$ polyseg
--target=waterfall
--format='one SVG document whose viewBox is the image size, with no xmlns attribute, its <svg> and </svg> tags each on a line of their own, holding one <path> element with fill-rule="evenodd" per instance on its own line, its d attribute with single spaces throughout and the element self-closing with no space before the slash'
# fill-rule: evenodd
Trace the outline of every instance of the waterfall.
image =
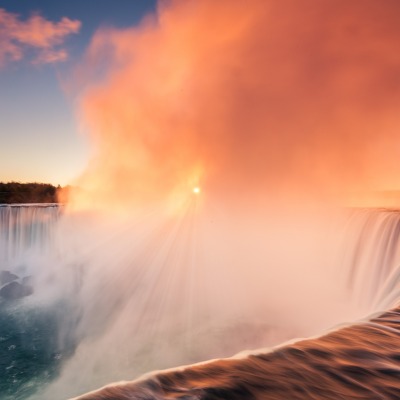
<svg viewBox="0 0 400 400">
<path fill-rule="evenodd" d="M 24 262 L 34 255 L 42 254 L 51 248 L 54 239 L 56 226 L 63 208 L 56 204 L 17 204 L 5 205 L 0 204 L 0 269 L 12 269 L 18 267 L 19 264 Z"/>
<path fill-rule="evenodd" d="M 74 334 L 71 330 L 74 326 L 71 306 L 66 301 L 58 287 L 56 295 L 48 296 L 43 289 L 55 282 L 50 271 L 55 269 L 54 255 L 57 251 L 57 233 L 62 213 L 62 206 L 55 204 L 0 204 L 0 374 L 0 398 L 6 400 L 20 400 L 28 398 L 43 383 L 55 377 L 64 358 L 70 355 L 73 350 L 75 341 Z"/>
<path fill-rule="evenodd" d="M 194 247 L 200 234 L 194 224 L 196 217 L 193 210 L 177 222 L 153 220 L 153 226 L 146 217 L 144 223 L 126 221 L 120 225 L 103 224 L 91 216 L 66 214 L 59 205 L 0 205 L 0 269 L 21 279 L 40 271 L 41 279 L 28 282 L 34 287 L 33 295 L 26 293 L 22 300 L 0 300 L 0 318 L 4 329 L 0 333 L 0 354 L 5 359 L 3 375 L 8 378 L 0 389 L 0 398 L 25 400 L 41 387 L 36 399 L 63 399 L 92 389 L 113 380 L 130 378 L 151 370 L 202 361 L 210 357 L 228 357 L 237 351 L 272 346 L 236 357 L 185 367 L 181 375 L 175 370 L 158 373 L 122 385 L 111 385 L 101 393 L 104 399 L 124 399 L 119 390 L 125 391 L 134 398 L 165 398 L 182 390 L 182 397 L 189 399 L 280 398 L 286 387 L 291 387 L 290 398 L 332 398 L 335 391 L 343 396 L 358 393 L 379 393 L 378 398 L 395 398 L 385 385 L 397 385 L 389 380 L 397 375 L 400 359 L 379 351 L 388 346 L 397 346 L 399 312 L 398 308 L 400 273 L 400 211 L 384 209 L 350 209 L 337 231 L 338 246 L 332 242 L 330 254 L 320 251 L 326 260 L 333 258 L 337 275 L 343 275 L 349 301 L 359 302 L 366 313 L 390 311 L 334 331 L 325 336 L 275 347 L 279 343 L 303 333 L 290 325 L 280 326 L 278 322 L 285 319 L 286 309 L 260 314 L 259 309 L 247 320 L 242 320 L 245 311 L 236 311 L 247 291 L 233 282 L 235 269 L 246 258 L 235 260 L 237 250 L 229 245 L 218 249 L 216 238 L 226 231 L 220 230 L 203 243 L 212 255 L 199 264 Z M 39 323 L 39 334 L 46 336 L 51 351 L 42 346 L 39 350 L 25 347 L 31 340 L 26 336 L 19 342 L 8 336 L 5 323 L 27 335 Z M 298 258 L 313 249 L 313 240 L 305 240 L 293 257 L 287 258 L 287 246 L 271 246 L 274 251 L 262 253 L 274 260 L 279 252 L 285 252 L 284 261 L 295 259 L 305 272 L 305 261 L 313 257 Z M 11 356 L 20 345 L 32 358 L 32 363 L 19 364 Z M 265 247 L 264 237 L 254 229 L 255 247 L 243 247 L 256 251 Z M 38 350 L 51 368 L 44 367 L 34 373 Z M 196 307 L 208 301 L 211 313 L 197 317 Z M 223 265 L 212 258 L 222 259 L 228 250 L 233 265 Z M 37 314 L 38 304 L 31 300 L 49 291 L 54 294 L 44 298 Z M 254 272 L 262 270 L 249 268 L 245 272 L 251 275 L 246 285 L 258 279 Z M 230 298 L 227 291 L 236 288 L 243 290 L 237 298 Z M 292 296 L 289 286 L 282 288 L 282 298 Z M 317 385 L 315 375 L 319 369 L 325 380 Z M 321 315 L 329 314 L 329 308 L 321 301 Z M 369 386 L 364 382 L 365 375 L 378 382 Z M 81 399 L 97 399 L 98 392 Z M 369 337 L 374 337 L 375 345 L 368 343 Z M 225 302 L 217 303 L 219 293 Z M 64 373 L 55 379 L 60 367 Z M 384 372 L 380 365 L 386 365 L 389 372 Z M 335 381 L 348 382 L 342 387 Z M 201 285 L 200 275 L 208 285 Z M 233 383 L 228 376 L 236 376 Z"/>
<path fill-rule="evenodd" d="M 342 254 L 340 258 L 347 271 L 346 278 L 349 289 L 357 300 L 372 304 L 373 309 L 380 310 L 383 305 L 389 308 L 367 318 L 340 326 L 321 336 L 305 340 L 295 340 L 278 346 L 240 354 L 234 357 L 216 360 L 153 373 L 131 382 L 119 382 L 75 398 L 75 400 L 93 400 L 156 399 L 160 400 L 173 398 L 191 400 L 228 399 L 232 400 L 251 399 L 273 400 L 282 399 L 302 400 L 307 399 L 382 399 L 387 400 L 400 398 L 400 359 L 398 349 L 400 342 L 400 289 L 400 211 L 382 209 L 376 210 L 352 210 L 343 234 Z"/>
<path fill-rule="evenodd" d="M 399 300 L 393 296 L 400 282 L 400 211 L 388 209 L 355 209 L 350 213 L 345 238 L 348 243 L 343 245 L 344 255 L 344 265 L 348 278 L 348 286 L 354 297 L 364 304 L 372 304 L 373 309 L 381 310 L 385 307 L 391 307 Z"/>
</svg>

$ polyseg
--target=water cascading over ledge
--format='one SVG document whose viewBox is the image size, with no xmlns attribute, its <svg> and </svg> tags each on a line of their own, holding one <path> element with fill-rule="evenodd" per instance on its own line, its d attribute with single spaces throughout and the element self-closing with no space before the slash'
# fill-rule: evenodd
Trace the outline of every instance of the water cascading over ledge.
<svg viewBox="0 0 400 400">
<path fill-rule="evenodd" d="M 296 341 L 273 348 L 244 353 L 235 357 L 207 362 L 149 374 L 135 381 L 116 383 L 73 399 L 78 400 L 125 400 L 142 399 L 229 400 L 253 399 L 277 400 L 332 399 L 396 400 L 400 398 L 400 239 L 400 212 L 396 210 L 378 209 L 360 209 L 350 211 L 350 217 L 343 231 L 343 241 L 346 245 L 340 257 L 347 270 L 348 286 L 358 301 L 369 303 L 371 309 L 379 310 L 386 306 L 389 311 L 381 311 L 363 320 L 347 324 L 319 337 Z"/>
<path fill-rule="evenodd" d="M 54 240 L 56 224 L 62 212 L 62 206 L 55 204 L 0 204 L 0 269 L 12 268 L 16 266 L 27 257 L 29 252 L 36 254 L 42 254 L 47 251 L 51 247 Z"/>
<path fill-rule="evenodd" d="M 1 226 L 1 245 L 8 244 L 7 268 L 13 265 L 21 270 L 28 269 L 30 274 L 35 275 L 35 268 L 57 270 L 61 273 L 62 286 L 66 286 L 68 274 L 79 264 L 79 285 L 69 285 L 74 289 L 66 292 L 65 300 L 74 303 L 73 307 L 61 305 L 58 300 L 53 303 L 59 312 L 54 314 L 54 307 L 39 311 L 38 318 L 29 322 L 31 327 L 38 323 L 39 331 L 46 337 L 51 351 L 41 348 L 43 360 L 54 367 L 35 372 L 33 360 L 30 369 L 24 368 L 22 364 L 14 364 L 13 355 L 19 343 L 0 342 L 9 362 L 4 370 L 7 381 L 0 389 L 0 393 L 5 399 L 24 400 L 35 390 L 40 389 L 35 399 L 64 399 L 95 388 L 112 380 L 130 379 L 152 369 L 165 368 L 160 360 L 170 353 L 179 354 L 178 363 L 169 359 L 169 366 L 194 362 L 185 353 L 185 342 L 165 331 L 146 337 L 143 332 L 152 331 L 165 325 L 146 326 L 146 310 L 151 313 L 151 305 L 162 292 L 152 289 L 152 278 L 158 282 L 155 288 L 162 289 L 168 275 L 152 274 L 152 266 L 144 264 L 148 249 L 140 247 L 147 243 L 147 239 L 138 242 L 138 247 L 133 247 L 133 233 L 142 240 L 145 232 L 137 232 L 137 226 L 126 226 L 117 234 L 112 231 L 103 237 L 103 243 L 90 234 L 87 240 L 71 240 L 71 225 L 66 229 L 65 221 L 77 216 L 65 215 L 60 219 L 62 211 L 54 206 L 8 206 L 1 209 L 2 220 L 8 223 Z M 221 398 L 282 398 L 285 382 L 293 388 L 293 399 L 314 398 L 335 398 L 333 393 L 338 393 L 336 399 L 353 393 L 363 393 L 365 400 L 372 393 L 360 388 L 365 386 L 364 376 L 376 376 L 383 398 L 395 398 L 397 381 L 391 381 L 390 376 L 397 379 L 398 355 L 390 350 L 396 346 L 398 313 L 396 309 L 370 323 L 358 323 L 318 339 L 313 339 L 276 350 L 260 350 L 253 353 L 262 354 L 248 358 L 225 359 L 199 367 L 189 367 L 181 373 L 169 372 L 154 375 L 146 380 L 118 386 L 118 398 L 112 387 L 103 392 L 105 399 L 124 399 L 120 391 L 133 398 L 141 398 L 144 389 L 148 398 L 167 398 L 167 393 L 174 397 L 214 399 Z M 397 304 L 400 212 L 393 210 L 353 209 L 339 231 L 342 242 L 335 261 L 338 271 L 345 275 L 349 290 L 368 310 L 380 311 L 383 304 L 388 311 Z M 230 326 L 217 337 L 212 336 L 206 327 L 194 333 L 198 347 L 197 361 L 203 360 L 211 355 L 200 344 L 207 336 L 207 344 L 212 350 L 226 345 L 223 357 L 235 354 L 229 349 L 236 351 L 253 349 L 264 345 L 259 335 L 252 335 L 250 331 L 261 326 L 245 325 L 247 341 L 240 349 L 232 344 L 234 326 Z M 34 315 L 38 290 L 32 295 L 24 298 L 18 307 L 18 318 L 27 334 L 26 315 Z M 125 273 L 132 269 L 136 271 L 128 285 L 131 291 L 119 297 L 106 297 L 115 294 L 111 287 L 127 280 Z M 168 237 L 170 226 L 165 225 L 157 239 L 162 246 L 179 241 L 177 236 Z M 315 374 L 321 370 L 327 370 L 325 383 L 331 392 L 318 392 L 323 384 Z M 270 314 L 264 314 L 257 319 L 266 330 L 274 324 Z M 114 357 L 121 357 L 120 361 L 107 357 L 99 357 L 98 351 L 109 352 L 109 347 L 115 347 Z M 116 327 L 125 328 L 131 340 L 119 340 L 127 337 L 116 335 Z M 187 236 L 191 226 L 190 217 L 180 228 L 183 235 Z M 109 368 L 101 363 L 105 362 L 115 366 L 112 379 L 104 373 Z M 83 230 L 84 223 L 72 225 L 72 236 L 79 234 L 76 228 Z M 43 281 L 58 290 L 61 286 L 51 278 Z M 113 314 L 122 311 L 123 317 L 115 327 Z M 337 382 L 345 382 L 341 392 L 331 384 Z M 262 380 L 257 383 L 249 378 L 248 372 Z M 63 237 L 63 248 L 59 248 L 57 237 Z M 172 274 L 179 280 L 180 269 L 175 269 Z M 91 376 L 97 371 L 103 371 L 102 377 Z M 189 243 L 185 238 L 181 238 L 183 247 Z M 148 367 L 140 364 L 151 359 Z M 166 352 L 171 343 L 176 347 Z M 90 375 L 86 366 L 93 366 Z M 151 247 L 155 253 L 161 249 Z M 110 269 L 102 275 L 104 267 Z M 138 327 L 131 326 L 137 320 Z M 232 385 L 232 375 L 236 383 Z M 27 335 L 24 342 L 29 343 Z"/>
<path fill-rule="evenodd" d="M 58 223 L 63 212 L 62 206 L 55 204 L 0 204 L 0 377 L 0 398 L 6 400 L 25 400 L 42 385 L 55 377 L 63 360 L 70 355 L 74 347 L 73 334 L 64 329 L 70 307 L 61 296 L 44 297 L 44 286 L 51 286 L 51 281 L 44 285 L 43 274 L 46 269 L 56 269 L 57 265 L 52 255 L 55 251 Z"/>
<path fill-rule="evenodd" d="M 365 304 L 372 304 L 373 309 L 383 310 L 391 307 L 400 301 L 400 211 L 396 209 L 353 209 L 350 214 L 347 225 L 345 240 L 351 238 L 350 245 L 344 245 L 343 261 L 348 281 L 348 287 L 358 301 Z"/>
</svg>

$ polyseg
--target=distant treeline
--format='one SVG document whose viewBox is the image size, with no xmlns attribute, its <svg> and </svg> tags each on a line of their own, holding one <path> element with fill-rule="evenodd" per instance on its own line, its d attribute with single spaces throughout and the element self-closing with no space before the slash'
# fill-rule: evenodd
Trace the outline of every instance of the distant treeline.
<svg viewBox="0 0 400 400">
<path fill-rule="evenodd" d="M 12 182 L 6 183 L 0 182 L 0 204 L 25 203 L 58 203 L 57 193 L 63 189 L 60 186 L 56 187 L 50 184 L 38 183 L 26 183 Z"/>
</svg>

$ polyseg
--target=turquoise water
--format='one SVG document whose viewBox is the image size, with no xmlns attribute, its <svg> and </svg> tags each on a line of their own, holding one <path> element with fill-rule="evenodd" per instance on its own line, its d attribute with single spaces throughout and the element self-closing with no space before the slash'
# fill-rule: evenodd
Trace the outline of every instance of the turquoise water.
<svg viewBox="0 0 400 400">
<path fill-rule="evenodd" d="M 75 342 L 72 335 L 65 335 L 65 331 L 61 332 L 67 307 L 64 303 L 51 306 L 31 305 L 25 299 L 13 301 L 0 301 L 0 400 L 25 400 L 42 386 L 48 383 L 56 377 L 64 360 L 68 358 L 73 352 Z"/>
</svg>

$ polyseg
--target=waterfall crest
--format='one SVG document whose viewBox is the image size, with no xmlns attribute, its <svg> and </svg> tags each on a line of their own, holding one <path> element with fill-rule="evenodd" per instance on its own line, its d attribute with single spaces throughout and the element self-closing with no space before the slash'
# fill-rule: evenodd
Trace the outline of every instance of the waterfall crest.
<svg viewBox="0 0 400 400">
<path fill-rule="evenodd" d="M 61 207 L 56 204 L 20 204 L 0 205 L 0 265 L 2 269 L 7 268 L 12 268 L 26 257 L 28 252 L 39 253 L 51 248 L 54 238 L 56 225 L 61 213 Z"/>
<path fill-rule="evenodd" d="M 351 212 L 348 222 L 346 239 L 348 243 L 344 246 L 344 266 L 348 279 L 348 288 L 359 302 L 372 305 L 372 310 L 381 310 L 396 306 L 399 299 L 400 259 L 400 211 L 389 209 L 356 209 Z"/>
</svg>

